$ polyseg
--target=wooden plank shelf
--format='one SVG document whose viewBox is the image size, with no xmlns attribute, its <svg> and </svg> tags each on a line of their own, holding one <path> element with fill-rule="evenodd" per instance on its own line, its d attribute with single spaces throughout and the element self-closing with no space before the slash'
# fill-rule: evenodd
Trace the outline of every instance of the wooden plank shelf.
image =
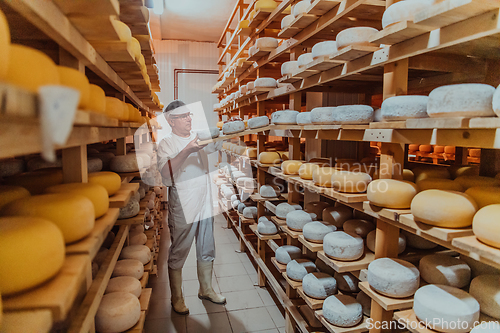
<svg viewBox="0 0 500 333">
<path fill-rule="evenodd" d="M 470 118 L 458 117 L 438 117 L 434 118 L 428 118 L 410 119 L 406 120 L 406 128 L 411 129 L 432 129 L 436 128 L 441 129 L 454 129 L 469 128 L 469 124 Z"/>
<path fill-rule="evenodd" d="M 317 70 L 308 69 L 306 67 L 300 68 L 299 69 L 297 72 L 291 74 L 293 77 L 297 77 L 302 79 L 310 77 L 315 75 L 319 73 L 319 71 Z"/>
<path fill-rule="evenodd" d="M 323 244 L 321 243 L 317 243 L 311 242 L 305 239 L 302 233 L 298 238 L 299 242 L 303 244 L 303 246 L 307 248 L 309 251 L 314 252 L 318 252 L 323 250 Z"/>
<path fill-rule="evenodd" d="M 247 58 L 247 61 L 252 62 L 256 61 L 265 56 L 271 53 L 276 48 L 271 48 L 267 47 L 265 48 L 261 48 L 257 49 L 255 53 Z"/>
<path fill-rule="evenodd" d="M 53 325 L 52 320 L 52 313 L 48 310 L 35 310 L 32 311 L 6 312 L 2 313 L 2 327 L 0 328 L 0 332 L 5 333 L 26 332 L 49 333 Z"/>
<path fill-rule="evenodd" d="M 400 298 L 396 298 L 388 297 L 378 293 L 374 290 L 371 287 L 367 281 L 358 283 L 359 288 L 369 296 L 373 300 L 374 300 L 386 310 L 388 311 L 409 309 L 413 307 L 413 297 Z"/>
<path fill-rule="evenodd" d="M 276 224 L 276 225 L 280 227 L 284 225 L 286 225 L 286 219 L 281 219 L 276 216 L 272 216 L 271 219 L 272 222 Z"/>
<path fill-rule="evenodd" d="M 327 13 L 328 12 L 334 8 L 343 1 L 339 0 L 314 0 L 306 13 L 320 16 Z"/>
<path fill-rule="evenodd" d="M 324 251 L 317 252 L 318 258 L 334 269 L 336 272 L 340 273 L 357 271 L 368 268 L 368 266 L 375 258 L 375 254 L 366 249 L 363 255 L 360 259 L 352 261 L 342 261 L 330 258 L 326 255 Z"/>
<path fill-rule="evenodd" d="M 289 27 L 292 28 L 298 29 L 302 29 L 308 26 L 314 22 L 318 19 L 318 16 L 308 13 L 303 13 L 296 17 L 292 22 Z"/>
<path fill-rule="evenodd" d="M 268 126 L 264 126 L 266 127 L 262 127 L 254 129 L 244 130 L 244 131 L 232 134 L 220 136 L 217 138 L 212 139 L 208 140 L 202 140 L 198 141 L 199 146 L 200 145 L 204 145 L 221 141 L 230 140 L 230 139 L 242 136 L 253 134 L 257 134 L 262 132 L 263 134 L 271 128 Z"/>
<path fill-rule="evenodd" d="M 94 112 L 77 110 L 75 116 L 73 126 L 85 126 L 108 127 L 130 127 L 128 126 L 121 126 L 118 120 L 107 117 L 106 115 Z"/>
<path fill-rule="evenodd" d="M 365 193 L 359 193 L 361 194 L 353 193 L 344 193 L 333 190 L 335 189 L 329 188 L 325 188 L 322 192 L 322 194 L 326 196 L 334 199 L 341 202 L 348 203 L 359 203 L 363 202 L 367 200 L 367 194 Z"/>
<path fill-rule="evenodd" d="M 324 318 L 323 314 L 323 310 L 319 310 L 315 312 L 316 316 L 330 333 L 354 333 L 367 332 L 369 331 L 368 326 L 368 318 L 364 315 L 362 322 L 354 327 L 350 327 L 346 328 L 337 326 L 331 324 Z"/>
<path fill-rule="evenodd" d="M 412 214 L 404 214 L 399 217 L 399 223 L 412 229 L 416 235 L 420 236 L 427 235 L 445 242 L 449 242 L 458 237 L 463 237 L 472 236 L 473 232 L 471 227 L 467 228 L 457 229 L 441 228 L 432 226 L 415 220 Z"/>
<path fill-rule="evenodd" d="M 482 117 L 478 118 L 471 118 L 469 122 L 469 128 L 500 128 L 500 117 Z"/>
<path fill-rule="evenodd" d="M 135 62 L 135 58 L 132 52 L 131 47 L 127 42 L 117 41 L 95 41 L 91 43 L 92 45 L 105 61 L 110 62 Z M 144 82 L 144 79 L 141 80 Z"/>
<path fill-rule="evenodd" d="M 349 46 L 344 48 L 340 50 L 335 54 L 330 57 L 330 60 L 342 61 L 346 61 L 346 62 L 354 60 L 373 53 L 381 49 L 377 46 L 352 45 L 354 46 Z"/>
<path fill-rule="evenodd" d="M 143 333 L 144 331 L 144 327 L 146 316 L 146 311 L 141 311 L 141 315 L 137 324 L 133 327 L 125 332 L 126 333 Z"/>
<path fill-rule="evenodd" d="M 291 75 L 284 75 L 284 76 L 279 79 L 278 78 L 278 83 L 294 83 L 302 80 L 303 79 L 299 77 L 295 77 Z"/>
<path fill-rule="evenodd" d="M 287 265 L 282 264 L 277 261 L 275 257 L 273 257 L 272 256 L 271 261 L 276 268 L 280 273 L 286 272 L 286 269 Z"/>
<path fill-rule="evenodd" d="M 266 241 L 273 239 L 281 239 L 281 235 L 278 233 L 279 234 L 269 235 L 264 235 L 259 233 L 257 229 L 257 224 L 253 224 L 249 226 L 251 227 L 250 228 L 255 234 L 259 239 L 259 240 Z"/>
<path fill-rule="evenodd" d="M 387 122 L 384 121 L 380 122 L 373 122 L 369 124 L 369 128 L 372 129 L 397 129 L 406 128 L 406 121 L 395 121 Z"/>
<path fill-rule="evenodd" d="M 149 278 L 149 274 L 148 272 L 144 272 L 143 275 L 140 280 L 142 288 L 144 289 L 147 286 Z"/>
<path fill-rule="evenodd" d="M 283 271 L 282 274 L 289 286 L 295 290 L 299 287 L 303 286 L 302 285 L 302 282 L 299 282 L 291 279 L 287 276 L 286 271 L 286 269 L 284 273 Z"/>
<path fill-rule="evenodd" d="M 413 23 L 413 21 L 403 21 L 394 24 L 380 31 L 374 35 L 370 41 L 371 43 L 378 44 L 393 45 L 410 39 L 419 36 L 432 30 L 435 28 L 425 26 Z"/>
<path fill-rule="evenodd" d="M 299 295 L 313 311 L 314 310 L 322 309 L 323 303 L 324 303 L 324 299 L 316 299 L 309 296 L 304 293 L 302 286 L 301 286 L 297 288 L 297 291 Z"/>
<path fill-rule="evenodd" d="M 456 248 L 464 252 L 469 256 L 473 258 L 494 266 L 498 268 L 500 265 L 500 249 L 495 248 L 487 245 L 481 242 L 473 235 L 470 236 L 454 238 L 452 241 L 452 245 Z"/>
<path fill-rule="evenodd" d="M 138 183 L 122 183 L 122 184 L 119 191 L 109 198 L 110 204 L 110 208 L 121 208 L 125 207 L 128 203 L 133 193 L 135 193 L 139 188 L 140 184 Z"/>
<path fill-rule="evenodd" d="M 281 230 L 287 234 L 290 237 L 294 239 L 298 239 L 301 234 L 302 236 L 302 232 L 292 230 L 285 224 L 283 225 L 281 225 Z"/>
<path fill-rule="evenodd" d="M 78 1 L 54 0 L 54 2 L 61 10 L 66 16 L 69 16 L 77 14 L 81 16 L 102 16 L 119 15 L 120 11 L 120 6 L 118 0 L 108 0 L 96 1 L 92 2 L 92 5 Z"/>
<path fill-rule="evenodd" d="M 145 208 L 141 208 L 141 209 L 138 215 L 135 216 L 127 219 L 118 219 L 115 224 L 118 225 L 130 225 L 143 224 L 145 219 Z"/>
<path fill-rule="evenodd" d="M 411 209 L 395 209 L 383 208 L 372 204 L 368 201 L 363 201 L 363 208 L 364 212 L 368 214 L 377 218 L 383 217 L 388 219 L 392 221 L 399 221 L 401 215 L 406 214 L 411 214 Z"/>
<path fill-rule="evenodd" d="M 336 67 L 344 65 L 345 63 L 344 61 L 330 60 L 330 56 L 324 56 L 314 59 L 313 61 L 306 65 L 306 69 L 311 70 L 319 71 L 322 72 L 333 68 Z"/>
</svg>

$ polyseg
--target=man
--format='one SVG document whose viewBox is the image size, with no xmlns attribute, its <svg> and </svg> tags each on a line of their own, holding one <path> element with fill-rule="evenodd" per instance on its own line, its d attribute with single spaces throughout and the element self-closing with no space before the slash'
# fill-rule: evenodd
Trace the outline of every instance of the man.
<svg viewBox="0 0 500 333">
<path fill-rule="evenodd" d="M 197 265 L 197 270 L 200 287 L 198 295 L 199 299 L 207 299 L 217 304 L 225 304 L 226 298 L 215 293 L 211 285 L 212 281 L 213 262 L 215 255 L 215 247 L 213 231 L 213 206 L 211 194 L 207 155 L 221 149 L 213 143 L 205 146 L 199 146 L 197 134 L 192 132 L 192 114 L 182 101 L 177 100 L 172 102 L 165 108 L 164 115 L 172 129 L 172 133 L 168 135 L 158 144 L 158 166 L 165 185 L 169 186 L 168 207 L 168 222 L 171 238 L 171 246 L 169 251 L 168 266 L 171 294 L 171 300 L 174 311 L 180 314 L 188 314 L 189 310 L 185 304 L 182 293 L 182 268 L 187 257 L 194 238 L 196 237 Z"/>
</svg>

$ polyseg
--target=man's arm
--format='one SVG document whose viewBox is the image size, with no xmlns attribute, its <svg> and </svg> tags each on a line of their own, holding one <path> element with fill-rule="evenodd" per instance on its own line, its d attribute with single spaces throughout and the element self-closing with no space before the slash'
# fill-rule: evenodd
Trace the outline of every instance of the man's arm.
<svg viewBox="0 0 500 333">
<path fill-rule="evenodd" d="M 172 169 L 172 175 L 176 173 L 180 168 L 190 154 L 198 151 L 204 147 L 197 144 L 198 139 L 197 135 L 196 138 L 189 143 L 186 147 L 177 154 L 174 158 L 170 159 L 170 163 L 166 163 L 165 164 L 161 171 L 162 176 L 165 178 L 170 178 L 169 164 Z"/>
</svg>

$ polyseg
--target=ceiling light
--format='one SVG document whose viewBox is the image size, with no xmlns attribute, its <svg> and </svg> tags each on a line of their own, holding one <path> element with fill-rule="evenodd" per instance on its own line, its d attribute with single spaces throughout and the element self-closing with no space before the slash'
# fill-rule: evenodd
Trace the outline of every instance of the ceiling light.
<svg viewBox="0 0 500 333">
<path fill-rule="evenodd" d="M 164 11 L 164 5 L 163 0 L 153 0 L 154 5 L 153 12 L 158 15 L 162 15 Z"/>
</svg>

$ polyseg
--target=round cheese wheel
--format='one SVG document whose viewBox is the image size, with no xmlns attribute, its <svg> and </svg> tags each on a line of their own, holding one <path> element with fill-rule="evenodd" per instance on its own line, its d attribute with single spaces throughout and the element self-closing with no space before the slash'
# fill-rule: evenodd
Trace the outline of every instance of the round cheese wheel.
<svg viewBox="0 0 500 333">
<path fill-rule="evenodd" d="M 88 109 L 89 105 L 90 91 L 89 81 L 85 74 L 76 69 L 62 66 L 57 66 L 59 76 L 60 84 L 78 90 L 80 94 L 80 98 L 79 102 L 78 107 L 84 109 Z"/>
<path fill-rule="evenodd" d="M 301 55 L 300 55 L 297 60 L 297 61 L 299 68 L 303 68 L 313 61 L 313 58 L 312 53 L 306 53 Z"/>
<path fill-rule="evenodd" d="M 485 84 L 470 83 L 468 84 L 459 84 L 442 86 L 435 89 L 429 94 L 428 109 L 428 113 L 430 117 L 495 117 L 496 115 L 492 108 L 492 101 L 495 88 Z"/>
<path fill-rule="evenodd" d="M 268 9 L 272 10 L 276 8 L 277 7 L 277 3 L 275 1 L 271 0 L 258 0 L 255 4 L 254 10 L 257 12 L 262 9 Z"/>
<path fill-rule="evenodd" d="M 337 47 L 339 50 L 346 47 L 350 46 L 365 45 L 371 45 L 369 42 L 373 35 L 379 31 L 375 28 L 367 27 L 354 27 L 343 30 L 337 34 L 336 39 Z"/>
<path fill-rule="evenodd" d="M 296 210 L 289 212 L 286 216 L 286 223 L 289 228 L 295 231 L 302 231 L 304 226 L 308 223 L 313 221 L 311 215 L 306 212 L 302 210 Z"/>
<path fill-rule="evenodd" d="M 428 224 L 439 227 L 450 228 L 459 228 L 471 226 L 473 217 L 477 210 L 477 205 L 471 197 L 463 193 L 453 191 L 433 190 L 427 190 L 417 194 L 412 201 L 411 206 L 411 211 L 416 221 L 422 222 Z"/>
<path fill-rule="evenodd" d="M 495 204 L 500 204 L 500 187 L 491 186 L 487 187 L 471 187 L 464 193 L 472 197 L 477 204 L 480 209 L 488 205 Z"/>
<path fill-rule="evenodd" d="M 250 206 L 252 207 L 248 207 L 244 208 L 242 215 L 246 218 L 253 219 L 257 218 L 257 207 Z"/>
<path fill-rule="evenodd" d="M 207 127 L 203 129 L 198 131 L 197 130 L 198 139 L 202 141 L 213 139 L 218 137 L 220 133 L 218 128 L 216 127 Z"/>
<path fill-rule="evenodd" d="M 279 154 L 276 152 L 263 152 L 259 154 L 258 158 L 258 162 L 264 164 L 276 164 L 281 162 L 281 158 Z"/>
<path fill-rule="evenodd" d="M 271 119 L 271 123 L 276 124 L 297 124 L 296 120 L 297 116 L 299 113 L 298 111 L 290 110 L 283 110 L 279 111 L 276 111 L 272 113 Z"/>
<path fill-rule="evenodd" d="M 111 152 L 104 152 L 100 153 L 96 153 L 88 154 L 88 157 L 91 158 L 97 158 L 101 160 L 102 162 L 102 169 L 107 170 L 109 169 L 109 165 L 111 161 L 115 156 L 115 154 Z"/>
<path fill-rule="evenodd" d="M 120 208 L 118 219 L 127 219 L 138 215 L 140 211 L 140 205 L 138 201 L 130 199 L 125 207 Z"/>
<path fill-rule="evenodd" d="M 329 204 L 325 202 L 317 201 L 313 201 L 315 202 L 310 202 L 306 204 L 305 203 L 304 210 L 309 213 L 313 213 L 318 217 L 322 217 L 323 210 L 328 207 L 329 207 Z"/>
<path fill-rule="evenodd" d="M 430 284 L 441 284 L 455 287 L 462 288 L 469 284 L 471 277 L 471 269 L 465 262 L 457 258 L 442 254 L 436 254 L 432 255 L 428 255 L 422 258 L 419 263 L 419 269 L 422 279 Z"/>
<path fill-rule="evenodd" d="M 428 118 L 427 109 L 428 96 L 395 96 L 386 99 L 382 104 L 381 108 L 382 116 L 385 121 L 394 121 L 410 119 L 417 118 Z"/>
<path fill-rule="evenodd" d="M 140 318 L 141 314 L 141 305 L 137 297 L 127 292 L 113 292 L 103 296 L 95 317 L 95 323 L 96 331 L 102 333 L 113 333 L 126 331 L 136 325 Z"/>
<path fill-rule="evenodd" d="M 473 328 L 470 332 L 473 333 L 483 332 L 494 333 L 499 333 L 500 331 L 500 323 L 491 321 L 490 322 L 486 322 L 486 321 L 478 325 Z"/>
<path fill-rule="evenodd" d="M 241 202 L 239 200 L 236 200 L 232 201 L 232 207 L 233 209 L 237 209 L 238 206 Z"/>
<path fill-rule="evenodd" d="M 500 275 L 480 275 L 472 280 L 470 286 L 469 291 L 470 295 L 478 301 L 480 305 L 480 311 L 485 314 L 496 319 L 500 319 Z"/>
<path fill-rule="evenodd" d="M 385 11 L 382 17 L 382 26 L 384 29 L 389 26 L 396 23 L 406 21 L 413 21 L 415 14 L 433 4 L 437 0 L 407 0 L 403 1 L 397 2 L 389 6 Z"/>
<path fill-rule="evenodd" d="M 3 296 L 29 289 L 46 281 L 59 272 L 65 260 L 65 248 L 63 235 L 58 227 L 53 223 L 46 219 L 35 217 L 2 217 L 0 220 L 0 261 L 2 264 L 2 269 L 0 269 L 0 289 Z"/>
<path fill-rule="evenodd" d="M 415 178 L 415 176 L 412 170 L 407 169 L 403 169 L 403 180 L 410 182 L 414 182 Z"/>
<path fill-rule="evenodd" d="M 66 184 L 62 184 L 53 186 L 46 189 L 46 193 L 68 193 L 79 194 L 84 196 L 88 198 L 92 203 L 94 207 L 95 218 L 98 218 L 104 215 L 108 211 L 109 205 L 109 201 L 108 194 L 106 190 L 103 186 L 97 184 L 87 183 L 70 183 Z"/>
<path fill-rule="evenodd" d="M 284 161 L 281 165 L 281 168 L 284 174 L 287 175 L 297 175 L 299 174 L 299 170 L 301 166 L 303 163 L 302 161 L 294 160 L 286 160 L 288 161 Z"/>
<path fill-rule="evenodd" d="M 415 182 L 418 182 L 425 179 L 432 178 L 448 179 L 450 178 L 450 174 L 448 170 L 447 169 L 439 168 L 414 168 L 413 171 L 415 175 Z"/>
<path fill-rule="evenodd" d="M 337 206 L 325 208 L 322 213 L 322 220 L 330 224 L 335 226 L 340 229 L 342 228 L 345 221 L 352 219 L 353 215 L 353 210 L 349 207 L 342 205 Z"/>
<path fill-rule="evenodd" d="M 413 248 L 418 249 L 426 250 L 434 248 L 438 246 L 437 244 L 431 241 L 425 239 L 421 237 L 406 231 L 407 230 L 401 230 L 401 233 L 406 237 L 407 245 Z"/>
<path fill-rule="evenodd" d="M 129 245 L 131 246 L 124 247 L 120 255 L 120 259 L 136 259 L 140 261 L 143 265 L 147 264 L 151 259 L 151 251 L 148 246 L 142 245 Z"/>
<path fill-rule="evenodd" d="M 135 172 L 139 171 L 138 160 L 137 162 L 136 154 L 132 153 L 129 154 L 116 156 L 111 160 L 110 164 L 110 168 L 112 171 L 125 173 L 130 172 Z"/>
<path fill-rule="evenodd" d="M 124 276 L 131 276 L 137 279 L 143 278 L 144 270 L 144 266 L 139 260 L 133 259 L 122 259 L 117 261 L 111 277 Z"/>
<path fill-rule="evenodd" d="M 281 28 L 282 30 L 289 27 L 291 24 L 295 19 L 295 17 L 291 14 L 289 15 L 287 15 L 282 19 L 281 24 Z"/>
<path fill-rule="evenodd" d="M 336 168 L 328 167 L 321 167 L 317 168 L 313 169 L 312 179 L 315 184 L 316 185 L 324 187 L 333 187 L 332 179 L 334 174 L 340 172 L 340 170 Z"/>
<path fill-rule="evenodd" d="M 290 261 L 301 258 L 302 254 L 302 250 L 299 248 L 295 246 L 288 245 L 285 245 L 278 247 L 275 253 L 275 257 L 278 262 L 282 264 L 287 265 Z"/>
<path fill-rule="evenodd" d="M 254 87 L 257 88 L 261 87 L 264 88 L 276 88 L 277 86 L 277 81 L 273 78 L 259 78 L 254 81 Z"/>
<path fill-rule="evenodd" d="M 16 159 L 12 158 L 13 159 L 6 159 L 1 161 L 0 164 L 0 176 L 1 178 L 8 177 L 18 174 L 19 174 L 25 171 L 25 165 L 24 161 L 20 159 Z"/>
<path fill-rule="evenodd" d="M 312 123 L 311 118 L 311 113 L 309 112 L 301 112 L 297 115 L 296 120 L 297 124 L 300 125 L 305 125 L 310 124 Z"/>
<path fill-rule="evenodd" d="M 417 318 L 418 319 L 427 323 L 428 327 L 439 332 L 469 332 L 475 322 L 479 320 L 480 309 L 480 305 L 473 297 L 463 290 L 453 287 L 442 285 L 434 285 L 430 284 L 418 289 L 414 296 L 414 300 L 413 309 Z"/>
<path fill-rule="evenodd" d="M 337 282 L 338 288 L 340 290 L 344 292 L 353 293 L 359 292 L 360 291 L 359 286 L 359 281 L 352 273 L 348 272 L 340 273 L 336 272 L 335 271 L 334 276 Z"/>
<path fill-rule="evenodd" d="M 224 134 L 228 134 L 237 133 L 245 130 L 245 125 L 243 121 L 232 121 L 227 123 L 226 122 L 223 126 L 223 130 L 222 128 Z"/>
<path fill-rule="evenodd" d="M 367 199 L 373 204 L 381 207 L 397 209 L 403 209 L 410 208 L 412 200 L 419 190 L 415 184 L 410 182 L 391 179 L 378 179 L 373 181 L 368 185 L 367 192 Z"/>
<path fill-rule="evenodd" d="M 95 217 L 94 208 L 91 200 L 84 196 L 72 193 L 66 193 L 62 194 L 48 194 L 22 198 L 10 203 L 3 207 L 1 214 L 11 216 L 24 216 L 44 218 L 56 224 L 63 234 L 66 243 L 71 243 L 81 239 L 86 236 L 92 231 L 95 221 Z"/>
<path fill-rule="evenodd" d="M 62 170 L 57 168 L 51 168 L 49 169 L 45 169 L 34 171 L 35 172 L 24 173 L 12 176 L 3 180 L 4 184 L 9 185 L 20 186 L 26 188 L 30 193 L 32 195 L 40 194 L 44 192 L 46 188 L 54 185 L 61 184 L 63 180 Z"/>
<path fill-rule="evenodd" d="M 305 239 L 311 242 L 318 243 L 322 243 L 325 236 L 329 233 L 337 230 L 336 227 L 325 222 L 318 221 L 314 221 L 308 223 L 303 226 L 303 235 Z"/>
<path fill-rule="evenodd" d="M 261 37 L 263 38 L 258 38 L 255 43 L 256 48 L 260 49 L 261 48 L 277 48 L 279 44 L 277 39 L 272 37 Z"/>
<path fill-rule="evenodd" d="M 334 189 L 340 192 L 355 193 L 362 193 L 366 192 L 367 186 L 372 181 L 372 177 L 369 174 L 361 172 L 339 171 L 340 172 L 333 173 L 331 177 L 332 184 Z"/>
<path fill-rule="evenodd" d="M 363 319 L 363 315 L 362 308 L 361 304 L 356 301 L 353 297 L 346 295 L 332 295 L 325 300 L 323 304 L 323 316 L 330 324 L 341 327 L 350 327 L 358 325 Z"/>
<path fill-rule="evenodd" d="M 406 261 L 400 259 L 384 258 L 380 258 L 371 262 L 368 267 L 368 280 L 370 287 L 381 294 L 389 297 L 400 298 L 408 297 L 414 294 L 419 287 L 419 278 L 420 274 L 417 268 L 412 264 Z"/>
<path fill-rule="evenodd" d="M 345 106 L 331 107 L 322 107 L 314 108 L 311 112 L 311 122 L 314 124 L 365 124 L 373 121 L 373 114 L 374 112 L 372 107 L 365 105 L 343 105 Z"/>
<path fill-rule="evenodd" d="M 488 245 L 493 247 L 500 248 L 500 240 L 498 237 L 499 226 L 498 222 L 498 218 L 500 211 L 500 204 L 491 204 L 480 209 L 475 215 L 473 219 L 473 231 L 477 239 L 482 242 Z"/>
<path fill-rule="evenodd" d="M 362 238 L 355 234 L 349 233 L 342 231 L 336 231 L 328 234 L 324 237 L 323 242 L 323 248 L 326 255 L 334 259 L 345 261 L 350 261 L 359 259 L 363 255 L 364 251 L 364 243 Z"/>
<path fill-rule="evenodd" d="M 4 78 L 6 82 L 23 88 L 33 93 L 38 93 L 38 88 L 42 86 L 51 85 L 58 85 L 60 82 L 57 67 L 51 58 L 44 53 L 26 46 L 16 44 L 9 45 L 8 66 L 7 72 Z"/>
<path fill-rule="evenodd" d="M 419 147 L 419 151 L 422 152 L 427 153 L 431 153 L 433 149 L 431 145 L 420 145 Z"/>
<path fill-rule="evenodd" d="M 460 255 L 460 259 L 467 263 L 467 264 L 471 269 L 472 277 L 474 278 L 480 275 L 486 275 L 484 274 L 493 275 L 500 275 L 500 269 L 491 266 L 476 260 L 464 255 Z"/>
<path fill-rule="evenodd" d="M 87 163 L 87 167 L 88 173 L 97 172 L 101 171 L 103 167 L 103 163 L 101 159 L 97 158 L 88 158 Z"/>
<path fill-rule="evenodd" d="M 274 223 L 270 221 L 266 219 L 265 221 L 260 221 L 260 218 L 257 226 L 258 232 L 263 235 L 273 235 L 278 233 L 278 231 L 276 226 Z"/>
<path fill-rule="evenodd" d="M 311 4 L 310 0 L 303 0 L 305 1 L 300 1 L 292 6 L 292 13 L 294 17 L 297 17 L 302 14 L 307 12 L 307 10 L 310 6 Z"/>
<path fill-rule="evenodd" d="M 276 206 L 276 215 L 277 217 L 282 219 L 286 219 L 287 214 L 291 212 L 296 210 L 295 207 L 287 203 L 281 203 Z"/>
<path fill-rule="evenodd" d="M 4 185 L 0 185 L 0 211 L 3 206 L 4 206 L 13 201 L 31 196 L 28 190 L 22 187 L 18 186 Z"/>
<path fill-rule="evenodd" d="M 319 57 L 328 56 L 334 55 L 337 51 L 337 46 L 336 41 L 325 41 L 317 43 L 313 46 L 311 54 L 315 60 Z"/>
<path fill-rule="evenodd" d="M 133 232 L 131 231 L 129 235 L 129 244 L 132 245 L 145 245 L 147 241 L 147 237 L 143 231 Z"/>
<path fill-rule="evenodd" d="M 375 253 L 375 248 L 376 230 L 371 230 L 368 234 L 366 238 L 366 244 L 369 250 Z M 400 232 L 398 240 L 398 254 L 400 254 L 404 252 L 406 248 L 406 236 L 402 233 Z"/>
<path fill-rule="evenodd" d="M 311 180 L 313 179 L 313 175 L 315 170 L 321 168 L 319 167 L 321 166 L 316 163 L 304 163 L 300 166 L 299 170 L 299 174 L 300 178 L 307 180 Z"/>
<path fill-rule="evenodd" d="M 120 41 L 124 42 L 128 42 L 132 39 L 132 34 L 130 28 L 126 24 L 121 21 L 117 19 L 112 19 L 111 21 L 117 33 L 120 40 Z"/>
<path fill-rule="evenodd" d="M 9 62 L 9 57 L 10 33 L 8 23 L 6 18 L 4 14 L 0 11 L 0 50 L 2 50 L 0 53 L 0 81 L 4 81 L 8 70 Z M 0 302 L 0 309 L 1 307 L 1 300 Z"/>
<path fill-rule="evenodd" d="M 126 113 L 128 117 L 128 107 L 126 107 L 122 101 L 114 97 L 110 97 L 106 96 L 106 115 L 111 118 L 122 120 L 125 118 L 125 113 Z"/>
<path fill-rule="evenodd" d="M 255 81 L 250 81 L 252 82 L 247 83 L 247 89 L 250 91 L 254 89 L 255 87 Z"/>
<path fill-rule="evenodd" d="M 316 271 L 316 266 L 312 261 L 305 259 L 295 259 L 290 261 L 287 265 L 286 270 L 287 277 L 293 280 L 302 282 L 303 278 L 308 274 Z"/>
<path fill-rule="evenodd" d="M 357 294 L 356 299 L 356 301 L 361 304 L 363 312 L 364 315 L 370 317 L 371 315 L 371 299 L 367 294 L 362 291 L 361 291 Z"/>
<path fill-rule="evenodd" d="M 260 195 L 265 198 L 274 198 L 279 196 L 280 194 L 279 189 L 269 185 L 264 185 L 260 187 L 259 193 Z"/>
<path fill-rule="evenodd" d="M 281 72 L 282 76 L 287 75 L 292 75 L 292 74 L 297 72 L 298 70 L 298 62 L 296 61 L 287 61 L 289 62 L 284 62 L 281 67 Z M 287 18 L 285 17 L 286 18 L 282 20 L 284 20 Z"/>
<path fill-rule="evenodd" d="M 250 129 L 262 127 L 269 125 L 269 118 L 266 116 L 261 116 L 259 117 L 255 117 L 248 120 L 248 125 Z"/>
<path fill-rule="evenodd" d="M 305 294 L 312 298 L 319 299 L 325 299 L 328 297 L 337 293 L 337 283 L 334 277 L 325 273 L 319 272 L 308 273 L 303 279 L 302 282 L 302 286 Z"/>
<path fill-rule="evenodd" d="M 27 163 L 27 167 L 28 171 L 33 171 L 41 169 L 50 168 L 58 168 L 62 167 L 62 160 L 58 158 L 56 162 L 49 162 L 40 157 L 35 157 L 37 158 L 30 159 Z"/>
<path fill-rule="evenodd" d="M 477 176 L 460 176 L 454 179 L 454 181 L 458 183 L 466 190 L 472 187 L 483 187 L 500 186 L 500 179 L 493 178 L 489 177 Z"/>
<path fill-rule="evenodd" d="M 419 180 L 416 184 L 419 189 L 419 191 L 423 191 L 431 189 L 446 190 L 456 191 L 459 192 L 463 192 L 464 188 L 458 183 L 450 179 L 430 178 Z"/>
<path fill-rule="evenodd" d="M 343 225 L 343 227 L 344 231 L 349 233 L 356 234 L 363 238 L 366 238 L 368 234 L 369 233 L 375 229 L 375 225 L 371 222 L 366 220 L 358 219 L 353 219 L 346 221 Z"/>
<path fill-rule="evenodd" d="M 140 281 L 134 277 L 126 276 L 118 276 L 120 277 L 115 277 L 109 280 L 108 284 L 105 291 L 105 294 L 116 292 L 127 292 L 137 297 L 140 297 L 142 291 L 142 287 Z"/>
</svg>

